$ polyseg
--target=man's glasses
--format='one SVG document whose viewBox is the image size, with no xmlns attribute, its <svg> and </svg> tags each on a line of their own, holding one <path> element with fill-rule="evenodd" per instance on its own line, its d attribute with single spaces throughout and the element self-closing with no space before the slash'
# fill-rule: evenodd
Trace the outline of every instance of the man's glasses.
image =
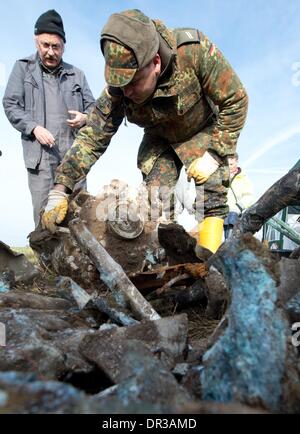
<svg viewBox="0 0 300 434">
<path fill-rule="evenodd" d="M 46 51 L 48 51 L 51 47 L 54 52 L 58 52 L 62 50 L 62 45 L 58 43 L 57 44 L 53 44 L 46 42 L 42 41 L 38 41 L 39 47 Z"/>
</svg>

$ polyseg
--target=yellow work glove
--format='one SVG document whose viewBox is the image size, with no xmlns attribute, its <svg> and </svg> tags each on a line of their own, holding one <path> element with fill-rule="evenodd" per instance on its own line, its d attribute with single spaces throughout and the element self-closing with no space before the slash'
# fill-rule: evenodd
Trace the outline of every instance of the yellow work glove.
<svg viewBox="0 0 300 434">
<path fill-rule="evenodd" d="M 203 156 L 194 160 L 190 165 L 187 171 L 187 175 L 189 180 L 192 178 L 195 180 L 196 184 L 201 184 L 205 183 L 208 179 L 218 168 L 220 164 L 206 151 Z"/>
<path fill-rule="evenodd" d="M 68 194 L 67 194 L 58 190 L 51 189 L 49 193 L 48 198 L 48 202 L 42 216 L 42 229 L 47 229 L 54 234 L 56 230 L 56 225 L 62 222 L 66 215 L 68 208 Z"/>
</svg>

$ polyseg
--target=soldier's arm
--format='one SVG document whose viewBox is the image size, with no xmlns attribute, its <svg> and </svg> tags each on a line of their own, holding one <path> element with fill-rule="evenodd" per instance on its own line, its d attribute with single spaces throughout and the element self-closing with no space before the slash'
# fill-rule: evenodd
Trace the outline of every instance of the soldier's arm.
<svg viewBox="0 0 300 434">
<path fill-rule="evenodd" d="M 213 102 L 219 109 L 219 115 L 217 125 L 213 132 L 213 140 L 212 147 L 222 157 L 234 153 L 240 132 L 244 125 L 246 119 L 248 104 L 248 97 L 245 89 L 236 73 L 217 47 L 204 35 L 200 32 L 200 44 L 197 51 L 196 60 L 198 75 L 204 92 Z"/>
<path fill-rule="evenodd" d="M 122 96 L 111 96 L 106 88 L 97 100 L 93 109 L 88 115 L 86 125 L 79 132 L 72 146 L 65 155 L 61 164 L 58 168 L 56 172 L 55 184 L 59 184 L 64 186 L 70 190 L 73 190 L 75 184 L 86 176 L 93 165 L 101 156 L 106 150 L 113 136 L 117 131 L 124 117 L 124 110 L 122 102 Z"/>
</svg>

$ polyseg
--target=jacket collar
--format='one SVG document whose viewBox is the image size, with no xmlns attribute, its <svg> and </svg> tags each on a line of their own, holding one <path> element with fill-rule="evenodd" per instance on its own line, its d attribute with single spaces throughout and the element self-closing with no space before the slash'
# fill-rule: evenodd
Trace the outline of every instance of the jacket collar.
<svg viewBox="0 0 300 434">
<path fill-rule="evenodd" d="M 173 33 L 159 20 L 154 20 L 154 23 L 158 32 L 160 45 L 159 46 L 159 53 L 161 58 L 162 64 L 162 70 L 159 81 L 163 81 L 172 71 L 172 67 L 176 54 L 176 41 Z"/>
</svg>

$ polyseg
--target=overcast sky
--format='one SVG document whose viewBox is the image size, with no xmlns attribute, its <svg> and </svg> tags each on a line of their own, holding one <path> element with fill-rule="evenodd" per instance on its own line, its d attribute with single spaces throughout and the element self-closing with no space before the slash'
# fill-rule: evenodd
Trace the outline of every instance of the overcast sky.
<svg viewBox="0 0 300 434">
<path fill-rule="evenodd" d="M 255 196 L 259 197 L 268 187 L 290 169 L 299 159 L 300 124 L 299 120 L 300 70 L 300 0 L 176 0 L 172 2 L 160 0 L 123 1 L 81 0 L 64 1 L 11 0 L 1 2 L 0 96 L 2 100 L 7 80 L 15 60 L 34 53 L 33 30 L 35 22 L 39 15 L 49 9 L 55 8 L 63 18 L 67 40 L 64 60 L 84 70 L 94 96 L 98 97 L 104 85 L 104 66 L 99 47 L 99 35 L 110 14 L 130 8 L 138 8 L 152 18 L 160 18 L 170 27 L 196 27 L 205 33 L 222 51 L 239 75 L 247 90 L 250 100 L 249 112 L 246 125 L 240 137 L 238 147 L 241 166 L 245 168 L 254 186 Z M 0 225 L 0 240 L 12 246 L 22 246 L 27 244 L 26 236 L 33 228 L 31 200 L 27 184 L 27 176 L 23 161 L 20 134 L 11 126 L 6 118 L 1 104 L 0 115 L 1 136 L 0 149 L 3 154 L 0 158 L 0 198 L 1 202 Z M 88 177 L 88 190 L 95 195 L 102 185 L 117 177 L 136 186 L 142 179 L 136 167 L 136 155 L 143 131 L 134 125 L 120 128 L 106 153 L 96 164 Z"/>
</svg>

